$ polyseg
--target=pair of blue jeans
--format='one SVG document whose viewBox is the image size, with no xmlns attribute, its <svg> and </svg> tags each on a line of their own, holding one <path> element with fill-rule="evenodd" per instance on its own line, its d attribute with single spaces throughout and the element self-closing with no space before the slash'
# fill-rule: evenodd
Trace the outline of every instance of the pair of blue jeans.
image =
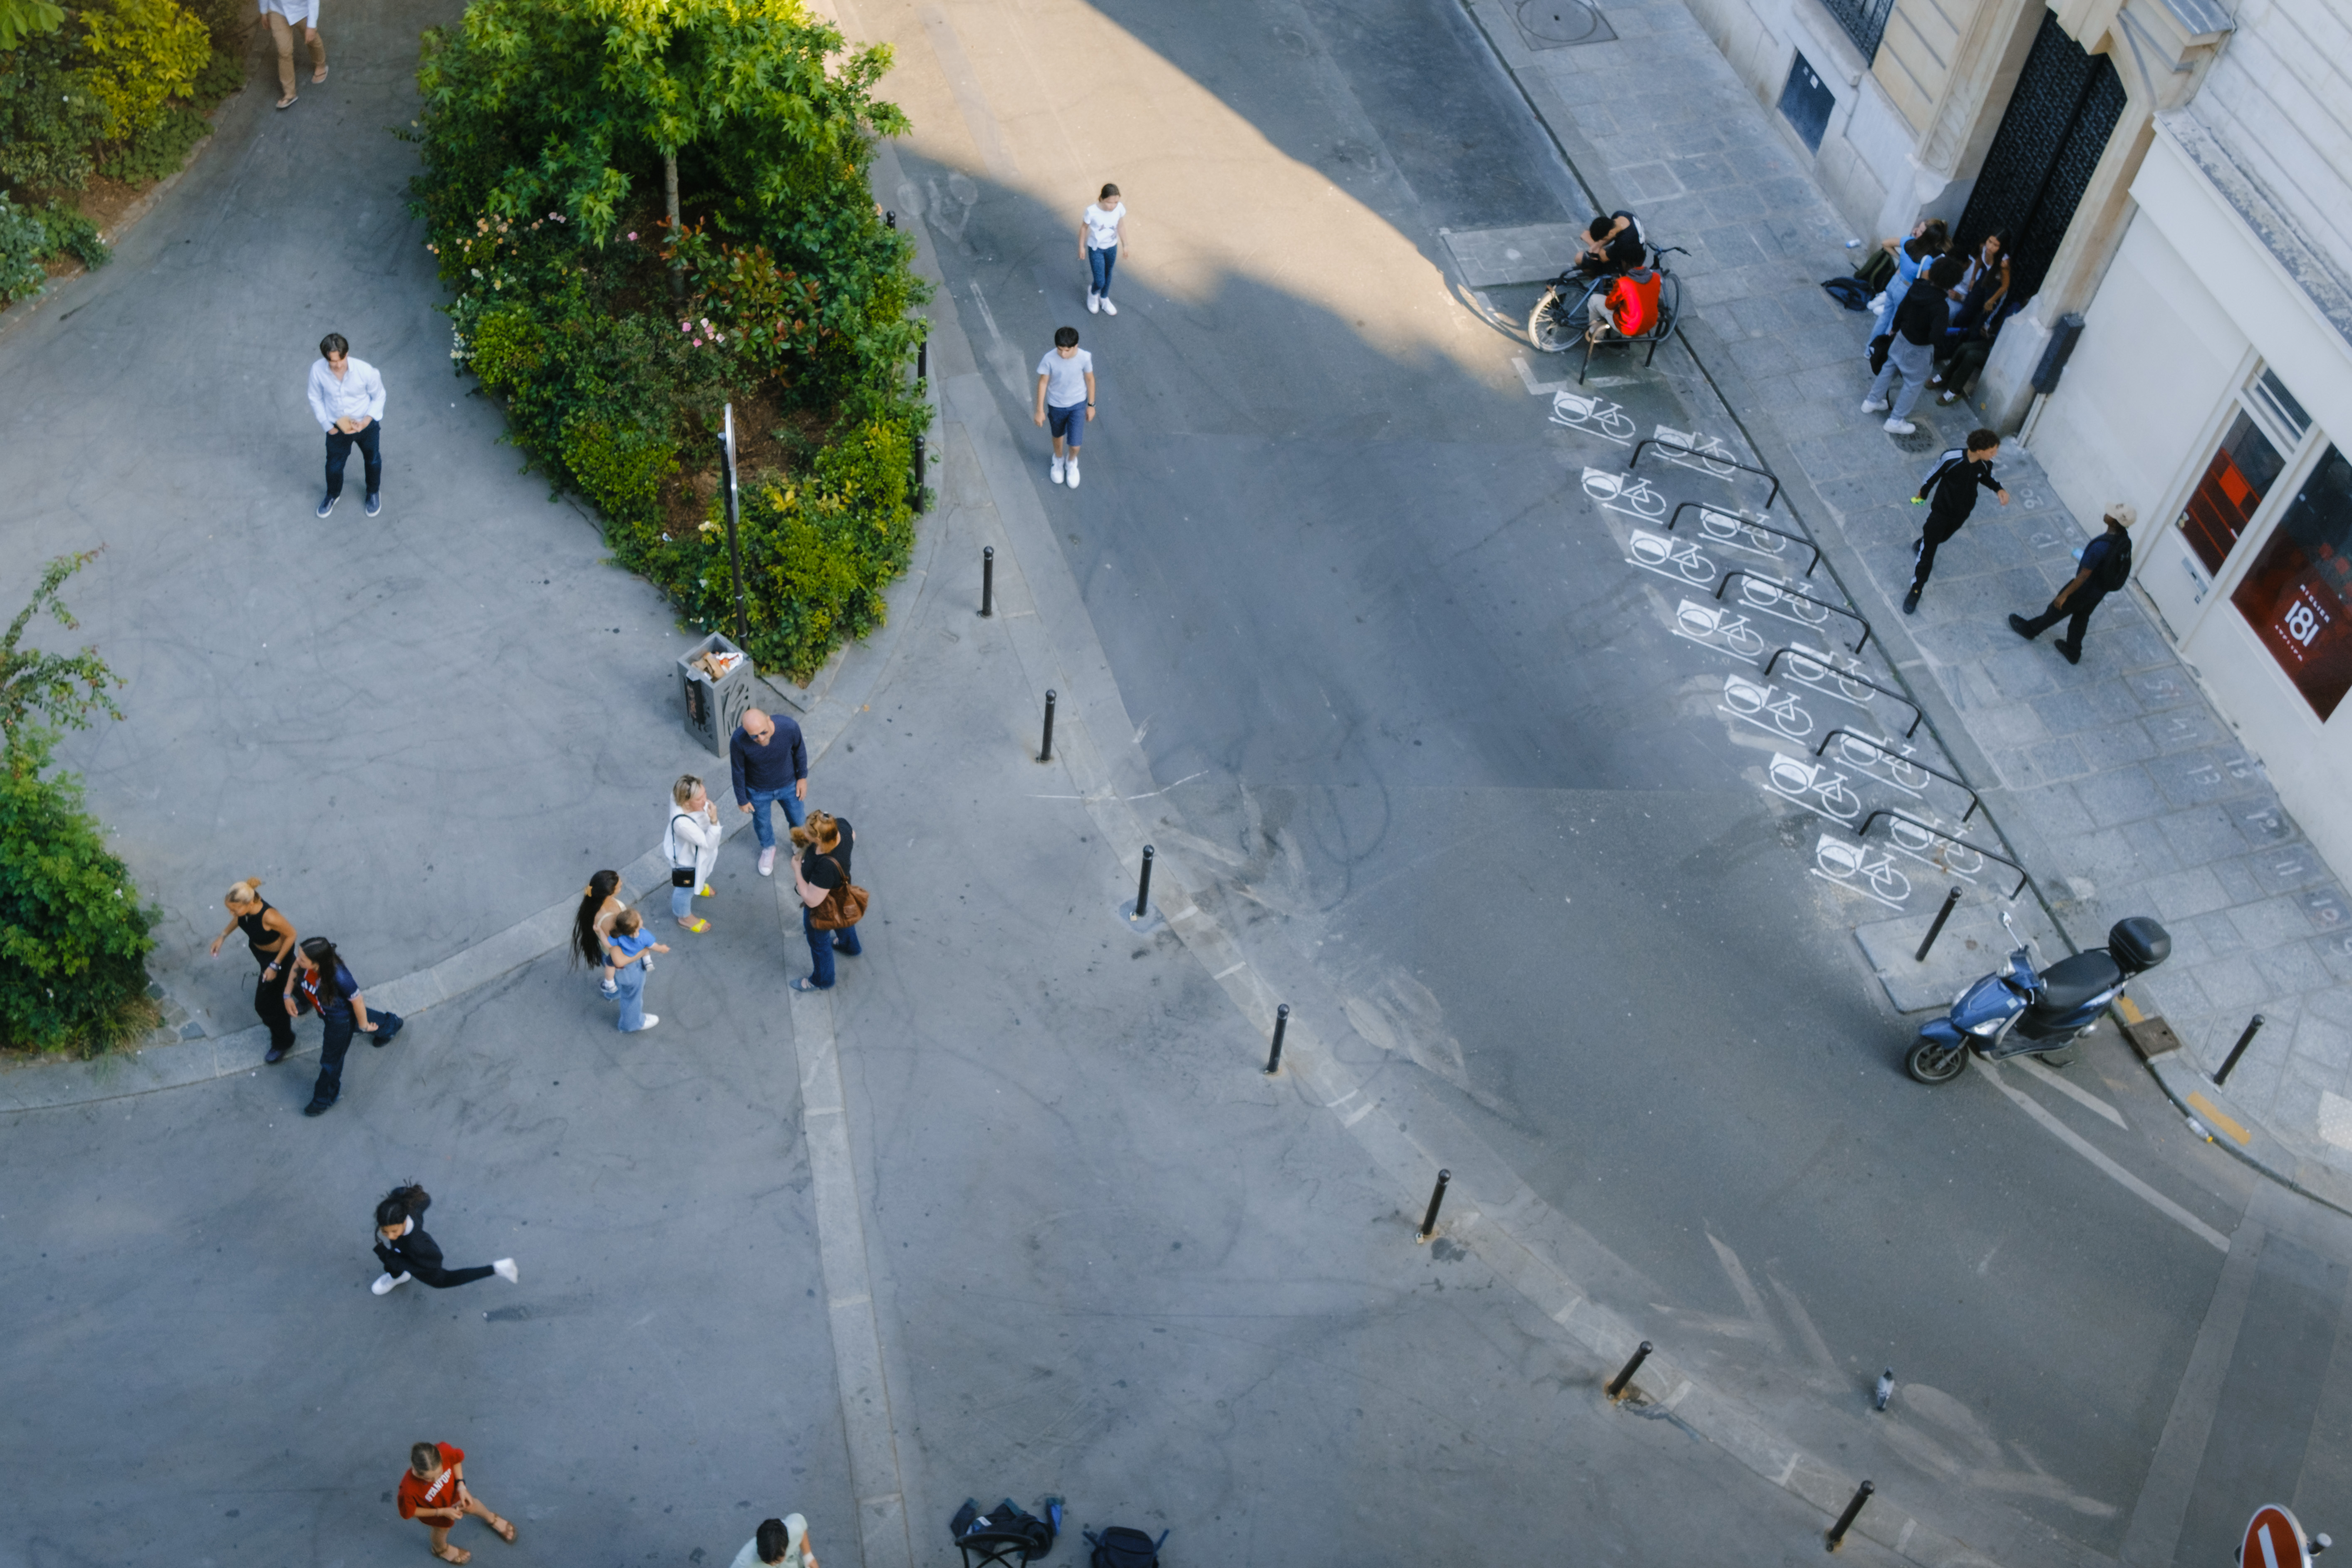
<svg viewBox="0 0 2352 1568">
<path fill-rule="evenodd" d="M 692 918 L 691 901 L 698 890 L 698 884 L 690 884 L 683 887 L 673 886 L 670 890 L 670 905 L 673 917 L 681 922 Z"/>
<path fill-rule="evenodd" d="M 755 834 L 760 846 L 764 849 L 776 847 L 776 840 L 772 820 L 771 803 L 782 802 L 789 824 L 793 826 L 803 826 L 805 819 L 805 805 L 799 797 L 795 785 L 787 785 L 781 789 L 770 791 L 748 789 Z"/>
<path fill-rule="evenodd" d="M 645 1027 L 644 991 L 646 976 L 644 958 L 622 967 L 614 973 L 619 1006 L 618 1027 L 621 1032 L 635 1032 Z"/>
<path fill-rule="evenodd" d="M 373 420 L 356 435 L 332 430 L 326 433 L 325 475 L 326 495 L 329 499 L 339 497 L 343 488 L 345 468 L 351 449 L 355 443 L 362 452 L 366 495 L 374 496 L 380 492 L 382 474 L 380 449 L 381 422 Z"/>
<path fill-rule="evenodd" d="M 1108 298 L 1113 270 L 1118 256 L 1118 246 L 1099 249 L 1089 247 L 1087 252 L 1092 280 L 1092 292 L 1100 297 Z"/>
<path fill-rule="evenodd" d="M 835 982 L 835 951 L 851 956 L 858 956 L 863 951 L 855 925 L 832 930 L 820 930 L 812 925 L 814 910 L 803 907 L 803 931 L 809 945 L 814 967 L 811 982 L 817 989 L 829 989 Z"/>
</svg>

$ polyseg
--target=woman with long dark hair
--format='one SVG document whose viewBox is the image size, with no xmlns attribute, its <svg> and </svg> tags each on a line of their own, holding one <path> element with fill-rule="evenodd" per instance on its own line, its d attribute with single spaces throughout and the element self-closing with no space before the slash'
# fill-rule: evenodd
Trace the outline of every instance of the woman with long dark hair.
<svg viewBox="0 0 2352 1568">
<path fill-rule="evenodd" d="M 299 943 L 284 988 L 284 1003 L 289 1020 L 306 1010 L 318 1012 L 324 1028 L 320 1069 L 311 1101 L 303 1109 L 306 1116 L 320 1116 L 339 1099 L 341 1068 L 355 1032 L 368 1033 L 374 1047 L 388 1044 L 404 1026 L 400 1016 L 382 1008 L 371 1015 L 357 984 L 331 942 L 323 937 L 310 937 Z"/>
<path fill-rule="evenodd" d="M 380 1297 L 413 1279 L 436 1289 L 455 1288 L 495 1275 L 519 1284 L 519 1269 L 513 1258 L 498 1259 L 490 1265 L 455 1269 L 446 1268 L 443 1252 L 418 1223 L 432 1201 L 421 1185 L 410 1184 L 394 1188 L 376 1205 L 374 1215 L 376 1230 L 374 1251 L 385 1271 L 372 1288 Z"/>
<path fill-rule="evenodd" d="M 615 870 L 601 869 L 593 874 L 576 912 L 571 945 L 568 951 L 568 967 L 577 970 L 583 962 L 600 973 L 600 991 L 608 1000 L 618 994 L 607 968 L 610 963 L 609 942 L 613 921 L 626 905 L 620 896 L 620 878 Z"/>
</svg>

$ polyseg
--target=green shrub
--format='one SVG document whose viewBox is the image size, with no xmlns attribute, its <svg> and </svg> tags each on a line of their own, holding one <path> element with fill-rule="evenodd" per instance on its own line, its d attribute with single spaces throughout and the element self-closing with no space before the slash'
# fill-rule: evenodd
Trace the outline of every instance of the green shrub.
<svg viewBox="0 0 2352 1568">
<path fill-rule="evenodd" d="M 183 168 L 192 150 L 213 129 L 205 115 L 182 103 L 166 106 L 152 123 L 108 149 L 98 161 L 97 171 L 109 178 L 135 185 L 164 178 Z"/>
<path fill-rule="evenodd" d="M 204 23 L 173 0 L 108 0 L 103 7 L 89 5 L 78 12 L 83 36 L 81 79 L 100 102 L 105 117 L 103 134 L 110 140 L 127 141 L 152 132 L 163 121 L 169 101 L 187 95 L 213 53 L 212 37 Z"/>
<path fill-rule="evenodd" d="M 106 133 L 107 113 L 104 102 L 80 75 L 80 29 L 70 26 L 27 38 L 15 49 L 0 52 L 0 184 L 20 191 L 26 187 L 52 190 L 79 189 L 94 168 L 94 149 Z"/>
<path fill-rule="evenodd" d="M 47 272 L 42 264 L 49 249 L 48 230 L 38 215 L 16 206 L 4 193 L 0 193 L 0 306 L 39 293 L 46 283 Z"/>
<path fill-rule="evenodd" d="M 566 425 L 561 454 L 564 466 L 582 491 L 609 521 L 625 528 L 640 529 L 657 526 L 662 486 L 679 468 L 676 447 L 641 427 L 580 417 Z"/>
<path fill-rule="evenodd" d="M 83 810 L 80 784 L 69 775 L 47 776 L 53 738 L 47 731 L 18 730 L 0 758 L 0 1047 L 42 1050 L 105 1048 L 152 1026 L 157 1012 L 148 998 L 144 958 L 153 946 L 154 911 L 142 905 L 124 863 L 106 847 L 102 827 Z"/>
<path fill-rule="evenodd" d="M 52 202 L 38 214 L 47 236 L 48 256 L 69 255 L 92 268 L 107 264 L 111 255 L 95 223 L 79 211 L 61 203 Z"/>
</svg>

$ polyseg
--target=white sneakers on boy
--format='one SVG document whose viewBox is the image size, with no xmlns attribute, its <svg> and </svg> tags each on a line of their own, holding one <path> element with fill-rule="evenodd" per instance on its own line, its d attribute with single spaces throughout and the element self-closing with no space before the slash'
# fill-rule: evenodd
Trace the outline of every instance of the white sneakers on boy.
<svg viewBox="0 0 2352 1568">
<path fill-rule="evenodd" d="M 1912 421 L 1896 417 L 1890 417 L 1884 424 L 1883 428 L 1889 433 L 1899 436 L 1906 436 L 1916 432 L 1916 426 Z"/>
<path fill-rule="evenodd" d="M 380 1297 L 387 1294 L 400 1285 L 408 1282 L 411 1277 L 408 1273 L 404 1272 L 395 1277 L 388 1272 L 380 1276 L 372 1287 L 373 1293 Z"/>
<path fill-rule="evenodd" d="M 492 1267 L 495 1273 L 511 1283 L 519 1283 L 519 1270 L 515 1260 L 509 1258 L 495 1260 Z"/>
<path fill-rule="evenodd" d="M 1114 316 L 1118 313 L 1117 307 L 1108 296 L 1102 296 L 1099 300 L 1100 310 L 1104 313 Z"/>
<path fill-rule="evenodd" d="M 1067 461 L 1066 483 L 1072 489 L 1078 488 L 1080 480 L 1079 468 L 1076 458 Z"/>
<path fill-rule="evenodd" d="M 1052 482 L 1058 485 L 1065 482 L 1066 464 L 1063 458 L 1056 457 L 1050 461 L 1050 475 Z"/>
<path fill-rule="evenodd" d="M 1098 313 L 1104 304 L 1099 296 L 1090 289 L 1087 295 L 1087 308 L 1090 313 Z"/>
<path fill-rule="evenodd" d="M 1883 414 L 1888 410 L 1889 405 L 1885 400 L 1866 398 L 1860 405 L 1860 411 L 1865 414 Z"/>
</svg>

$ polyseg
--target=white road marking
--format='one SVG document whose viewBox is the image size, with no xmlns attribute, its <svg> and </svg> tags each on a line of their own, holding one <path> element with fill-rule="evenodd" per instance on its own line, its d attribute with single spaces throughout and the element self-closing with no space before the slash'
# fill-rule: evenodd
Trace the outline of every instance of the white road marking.
<svg viewBox="0 0 2352 1568">
<path fill-rule="evenodd" d="M 2118 1183 L 2166 1215 L 2225 1254 L 2231 1250 L 2230 1238 L 2202 1222 L 2069 1129 L 2037 1101 L 2007 1083 L 1992 1062 L 1981 1064 L 1989 1079 L 2005 1095 L 2056 1137 Z"/>
<path fill-rule="evenodd" d="M 2120 1112 L 2105 1101 L 2082 1089 L 2038 1061 L 2023 1056 L 2012 1059 L 2028 1075 L 2076 1101 L 2120 1129 L 2128 1130 L 2127 1124 Z"/>
<path fill-rule="evenodd" d="M 1248 961 L 1241 960 L 1212 976 L 1213 980 L 1221 981 L 1248 966 Z"/>
</svg>

